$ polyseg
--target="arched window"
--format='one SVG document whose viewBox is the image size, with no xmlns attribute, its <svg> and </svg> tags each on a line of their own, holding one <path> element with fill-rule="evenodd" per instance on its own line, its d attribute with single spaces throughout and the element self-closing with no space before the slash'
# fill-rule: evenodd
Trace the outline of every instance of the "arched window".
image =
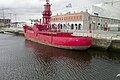
<svg viewBox="0 0 120 80">
<path fill-rule="evenodd" d="M 52 24 L 52 28 L 54 28 L 54 24 Z"/>
<path fill-rule="evenodd" d="M 49 29 L 51 29 L 51 25 L 49 25 Z"/>
<path fill-rule="evenodd" d="M 57 25 L 60 26 L 60 24 Z"/>
<path fill-rule="evenodd" d="M 69 22 L 67 25 L 70 26 Z"/>
<path fill-rule="evenodd" d="M 81 30 L 81 24 L 79 24 L 78 29 L 79 30 Z"/>
<path fill-rule="evenodd" d="M 64 27 L 67 25 L 63 24 Z"/>
<path fill-rule="evenodd" d="M 74 24 L 71 24 L 71 28 L 73 31 L 74 27 Z"/>
<path fill-rule="evenodd" d="M 62 24 L 60 24 L 61 28 L 62 30 Z"/>
<path fill-rule="evenodd" d="M 78 28 L 77 24 L 76 23 L 75 25 L 76 31 Z"/>
</svg>

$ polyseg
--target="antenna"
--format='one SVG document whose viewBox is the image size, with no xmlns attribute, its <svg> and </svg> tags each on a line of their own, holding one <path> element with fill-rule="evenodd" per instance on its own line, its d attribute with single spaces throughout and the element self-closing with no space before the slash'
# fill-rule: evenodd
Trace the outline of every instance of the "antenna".
<svg viewBox="0 0 120 80">
<path fill-rule="evenodd" d="M 17 23 L 17 14 L 15 14 L 15 20 Z"/>
<path fill-rule="evenodd" d="M 15 20 L 16 23 L 17 21 L 17 14 L 14 14 Z"/>
<path fill-rule="evenodd" d="M 3 8 L 1 9 L 3 13 L 3 19 L 5 19 L 5 15 L 4 10 L 6 9 Z"/>
<path fill-rule="evenodd" d="M 10 17 L 11 21 L 12 19 L 12 13 L 8 13 Z"/>
<path fill-rule="evenodd" d="M 5 18 L 5 10 L 11 9 L 9 8 L 4 8 L 0 9 L 1 11 L 2 9 L 2 15 L 4 16 L 2 16 L 4 20 Z"/>
</svg>

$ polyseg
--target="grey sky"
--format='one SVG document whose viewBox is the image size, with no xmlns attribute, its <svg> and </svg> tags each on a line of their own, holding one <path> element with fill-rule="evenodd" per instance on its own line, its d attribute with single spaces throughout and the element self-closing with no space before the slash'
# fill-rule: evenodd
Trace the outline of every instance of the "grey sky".
<svg viewBox="0 0 120 80">
<path fill-rule="evenodd" d="M 41 17 L 41 13 L 43 10 L 43 5 L 45 2 L 45 0 L 0 0 L 0 9 L 5 8 L 5 16 L 6 18 L 10 18 L 9 14 L 8 13 L 18 14 L 17 15 L 17 19 L 18 21 L 22 21 L 33 18 L 39 18 Z M 107 1 L 112 1 L 110 0 L 51 0 L 50 2 L 52 5 L 53 15 L 57 13 L 58 12 L 63 12 L 67 10 L 65 6 L 69 4 L 67 3 L 71 3 L 72 5 L 72 10 L 76 10 L 78 11 L 85 10 L 85 9 L 90 7 L 91 5 L 96 4 Z M 118 8 L 119 8 L 119 6 L 120 2 L 116 3 L 113 5 Z M 2 10 L 0 10 L 0 18 L 2 18 Z M 16 20 L 14 19 L 15 17 L 13 14 L 12 16 L 12 20 Z"/>
</svg>

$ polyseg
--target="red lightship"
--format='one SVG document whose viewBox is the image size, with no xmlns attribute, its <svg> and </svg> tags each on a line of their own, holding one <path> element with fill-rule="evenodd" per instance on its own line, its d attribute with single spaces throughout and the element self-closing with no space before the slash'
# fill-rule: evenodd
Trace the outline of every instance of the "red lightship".
<svg viewBox="0 0 120 80">
<path fill-rule="evenodd" d="M 40 43 L 41 44 L 42 44 L 54 47 L 66 49 L 75 50 L 85 50 L 89 48 L 91 46 L 92 42 L 92 38 L 90 37 L 79 36 L 75 36 L 71 35 L 74 33 L 66 32 L 62 32 L 59 26 L 57 26 L 58 30 L 56 28 L 54 24 L 53 26 L 50 22 L 51 16 L 51 6 L 49 2 L 49 0 L 46 0 L 46 4 L 43 6 L 45 7 L 43 13 L 42 22 L 41 24 L 41 19 L 39 24 L 35 24 L 34 27 L 33 27 L 26 25 L 24 27 L 24 34 L 26 39 L 29 40 Z"/>
</svg>

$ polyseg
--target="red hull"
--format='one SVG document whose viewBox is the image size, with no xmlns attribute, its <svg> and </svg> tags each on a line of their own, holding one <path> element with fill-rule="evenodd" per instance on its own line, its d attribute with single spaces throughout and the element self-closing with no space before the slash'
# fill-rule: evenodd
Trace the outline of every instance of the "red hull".
<svg viewBox="0 0 120 80">
<path fill-rule="evenodd" d="M 47 33 L 43 32 L 45 33 L 41 32 L 40 31 L 37 35 L 33 32 L 28 30 L 27 32 L 26 30 L 25 34 L 24 32 L 26 39 L 36 42 L 46 45 L 53 46 L 54 47 L 66 49 L 77 50 L 84 50 L 88 49 L 91 45 L 92 41 L 92 38 L 88 37 L 82 37 L 78 36 L 80 37 L 71 36 L 71 34 L 69 33 L 52 33 L 54 32 L 49 33 L 45 32 Z"/>
</svg>

